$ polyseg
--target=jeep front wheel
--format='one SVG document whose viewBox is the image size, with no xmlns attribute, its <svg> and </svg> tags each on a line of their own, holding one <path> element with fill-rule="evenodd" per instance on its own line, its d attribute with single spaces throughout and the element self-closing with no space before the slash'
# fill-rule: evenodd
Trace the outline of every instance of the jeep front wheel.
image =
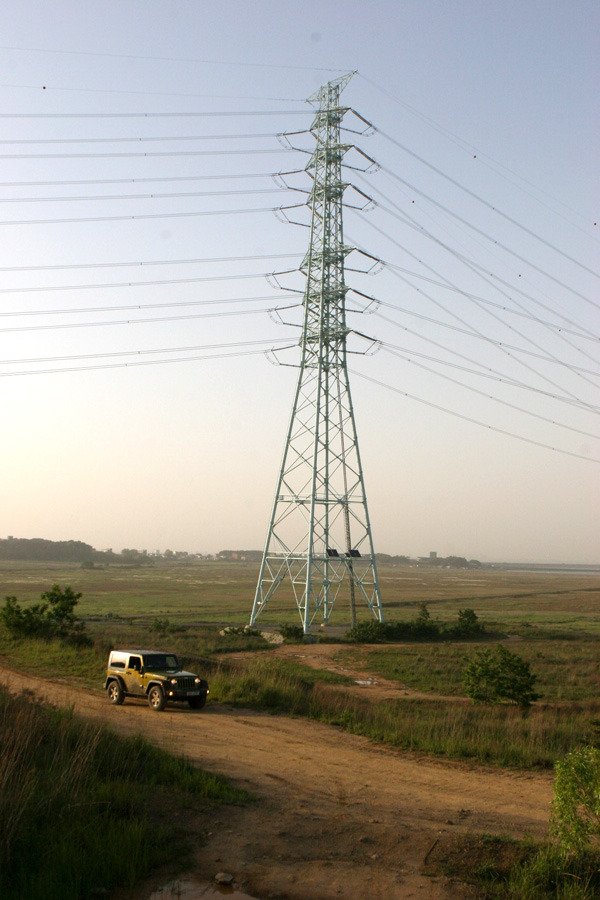
<svg viewBox="0 0 600 900">
<path fill-rule="evenodd" d="M 108 698 L 111 704 L 118 705 L 122 704 L 125 698 L 124 692 L 119 682 L 114 680 L 109 683 L 107 690 Z"/>
<path fill-rule="evenodd" d="M 189 697 L 188 702 L 190 708 L 198 710 L 204 708 L 206 701 L 206 695 L 202 696 L 190 698 Z"/>
<path fill-rule="evenodd" d="M 148 702 L 151 708 L 155 711 L 161 711 L 165 708 L 166 701 L 163 690 L 160 686 L 156 685 L 151 687 L 148 693 Z"/>
</svg>

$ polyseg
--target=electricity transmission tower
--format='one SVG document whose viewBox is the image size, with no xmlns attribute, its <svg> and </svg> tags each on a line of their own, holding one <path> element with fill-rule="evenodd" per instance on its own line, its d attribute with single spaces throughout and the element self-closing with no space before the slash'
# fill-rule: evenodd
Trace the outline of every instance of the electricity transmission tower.
<svg viewBox="0 0 600 900">
<path fill-rule="evenodd" d="M 306 276 L 300 370 L 250 622 L 252 626 L 276 593 L 279 601 L 297 605 L 305 634 L 318 614 L 327 624 L 335 603 L 349 603 L 352 624 L 356 623 L 355 601 L 364 602 L 377 620 L 384 621 L 347 367 L 347 339 L 346 308 L 345 257 L 354 249 L 344 244 L 342 214 L 344 189 L 349 185 L 342 180 L 343 157 L 352 146 L 341 142 L 341 122 L 348 109 L 340 107 L 339 96 L 352 74 L 324 84 L 308 101 L 319 106 L 309 132 L 317 143 L 305 170 L 313 180 L 307 203 L 311 214 L 309 248 L 299 270 Z"/>
</svg>

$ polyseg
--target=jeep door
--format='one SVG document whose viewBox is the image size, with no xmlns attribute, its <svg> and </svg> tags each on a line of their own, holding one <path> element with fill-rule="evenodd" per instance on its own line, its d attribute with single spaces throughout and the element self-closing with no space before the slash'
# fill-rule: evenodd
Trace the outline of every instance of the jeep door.
<svg viewBox="0 0 600 900">
<path fill-rule="evenodd" d="M 127 667 L 123 676 L 125 682 L 127 693 L 143 695 L 144 691 L 142 673 L 142 661 L 141 657 L 131 655 L 128 660 Z"/>
</svg>

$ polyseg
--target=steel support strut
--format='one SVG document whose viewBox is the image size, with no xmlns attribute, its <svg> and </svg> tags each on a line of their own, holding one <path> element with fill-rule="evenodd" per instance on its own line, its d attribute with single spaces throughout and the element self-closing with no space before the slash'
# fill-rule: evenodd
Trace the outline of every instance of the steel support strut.
<svg viewBox="0 0 600 900">
<path fill-rule="evenodd" d="M 345 184 L 342 178 L 342 160 L 350 146 L 340 143 L 341 122 L 347 109 L 340 107 L 339 97 L 351 74 L 325 84 L 309 100 L 318 107 L 310 130 L 316 146 L 305 169 L 313 181 L 307 204 L 311 214 L 309 247 L 300 269 L 306 277 L 300 369 L 250 622 L 252 626 L 270 601 L 277 609 L 296 604 L 305 634 L 317 615 L 327 624 L 336 603 L 348 606 L 353 625 L 356 601 L 363 601 L 376 619 L 384 621 L 346 361 L 346 310 L 345 257 L 354 249 L 344 244 L 342 213 Z"/>
</svg>

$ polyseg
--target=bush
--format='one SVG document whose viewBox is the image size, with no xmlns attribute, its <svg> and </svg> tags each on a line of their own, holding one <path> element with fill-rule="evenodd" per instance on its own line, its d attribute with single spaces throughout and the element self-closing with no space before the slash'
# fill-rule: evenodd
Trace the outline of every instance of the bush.
<svg viewBox="0 0 600 900">
<path fill-rule="evenodd" d="M 497 645 L 494 650 L 486 649 L 477 652 L 468 664 L 463 673 L 463 681 L 467 695 L 476 702 L 492 704 L 504 702 L 513 702 L 525 709 L 540 697 L 533 688 L 537 678 L 530 670 L 529 663 L 509 651 L 502 645 Z"/>
<path fill-rule="evenodd" d="M 485 630 L 474 611 L 470 609 L 460 610 L 458 614 L 458 622 L 454 625 L 440 624 L 432 620 L 426 604 L 419 603 L 417 616 L 412 621 L 383 623 L 373 620 L 359 623 L 347 632 L 346 639 L 356 643 L 376 643 L 406 641 L 434 641 L 449 638 L 472 638 L 480 636 Z"/>
<path fill-rule="evenodd" d="M 357 643 L 380 643 L 387 640 L 391 640 L 390 633 L 391 624 L 372 620 L 359 622 L 346 633 L 347 640 Z"/>
<path fill-rule="evenodd" d="M 590 845 L 600 843 L 600 749 L 592 746 L 583 746 L 568 753 L 564 759 L 556 763 L 556 776 L 553 789 L 554 794 L 552 804 L 551 827 L 552 833 L 558 838 L 561 848 L 570 853 L 580 855 L 590 849 Z"/>
<path fill-rule="evenodd" d="M 69 585 L 63 591 L 58 584 L 54 584 L 51 589 L 41 595 L 41 603 L 25 608 L 21 607 L 15 596 L 6 596 L 4 608 L 0 609 L 0 620 L 14 637 L 40 637 L 48 639 L 57 637 L 79 645 L 91 644 L 91 640 L 84 632 L 85 625 L 75 617 L 74 609 L 83 594 L 74 592 Z"/>
<path fill-rule="evenodd" d="M 285 642 L 292 643 L 302 642 L 304 639 L 304 631 L 301 625 L 287 624 L 283 623 L 279 628 L 279 631 Z"/>
<path fill-rule="evenodd" d="M 472 638 L 482 635 L 486 629 L 480 622 L 477 615 L 474 610 L 467 608 L 458 612 L 458 620 L 456 624 L 449 629 L 452 634 L 457 637 Z"/>
</svg>

